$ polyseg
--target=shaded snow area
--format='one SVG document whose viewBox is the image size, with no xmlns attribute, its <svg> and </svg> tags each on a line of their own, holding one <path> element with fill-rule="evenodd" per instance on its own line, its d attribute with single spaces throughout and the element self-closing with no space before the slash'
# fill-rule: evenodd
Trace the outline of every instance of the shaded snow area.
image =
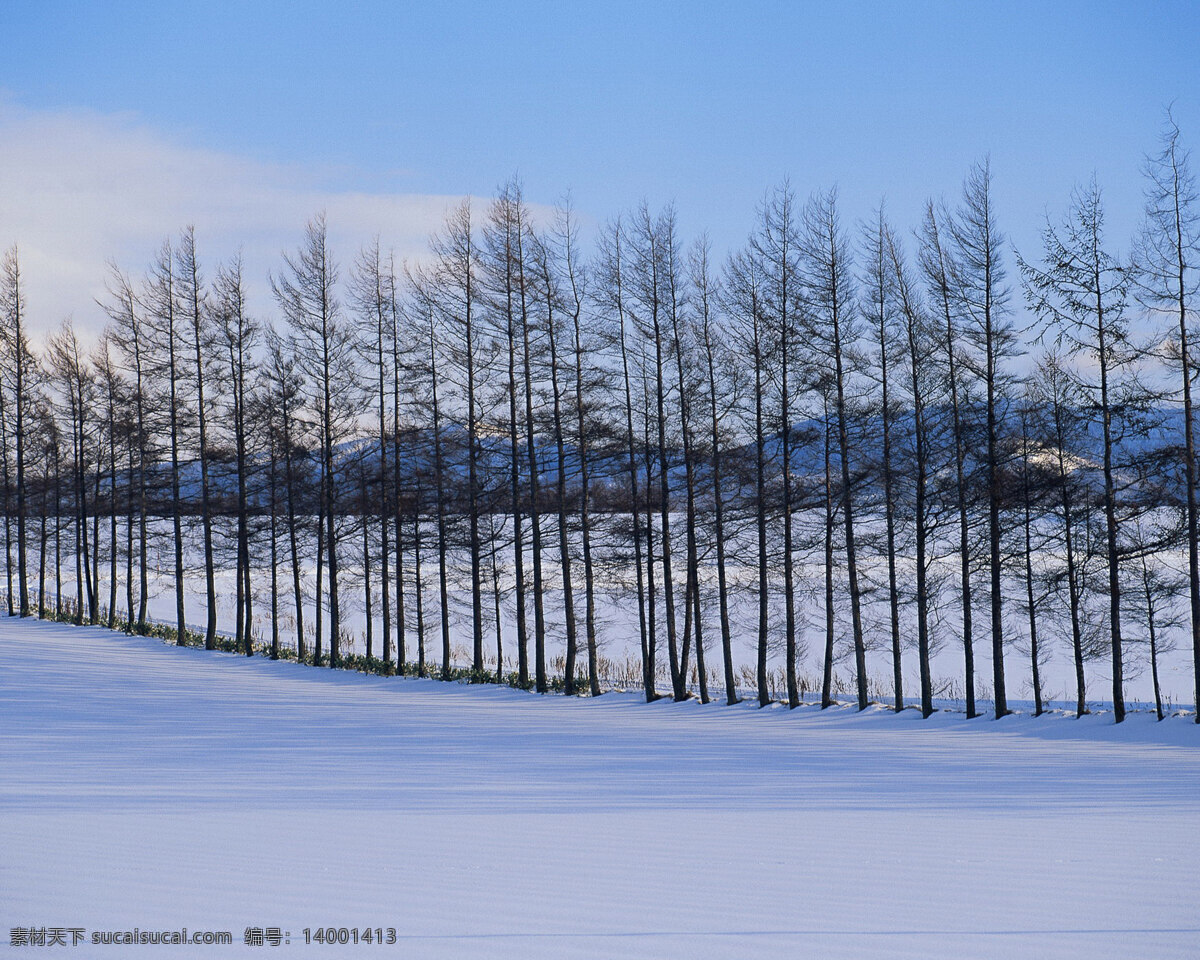
<svg viewBox="0 0 1200 960">
<path fill-rule="evenodd" d="M 1109 716 L 982 719 L 869 710 L 642 703 L 631 693 L 585 701 L 423 680 L 372 677 L 173 647 L 99 630 L 0 618 L 0 953 L 6 956 L 542 958 L 913 957 L 1195 958 L 1200 955 L 1200 730 L 1188 719 L 1136 714 L 1118 728 Z M 231 946 L 93 946 L 93 932 L 178 930 L 232 932 Z M 81 928 L 89 939 L 72 949 L 12 946 L 13 928 Z M 395 943 L 305 944 L 304 931 L 327 927 L 395 932 Z M 281 945 L 245 946 L 245 930 L 279 930 Z"/>
</svg>

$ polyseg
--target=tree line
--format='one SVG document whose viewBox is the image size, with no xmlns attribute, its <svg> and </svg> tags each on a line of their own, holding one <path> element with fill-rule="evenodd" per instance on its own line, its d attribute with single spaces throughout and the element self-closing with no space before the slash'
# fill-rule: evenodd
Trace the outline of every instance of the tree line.
<svg viewBox="0 0 1200 960">
<path fill-rule="evenodd" d="M 218 644 L 218 605 L 233 594 L 233 642 L 248 655 L 269 632 L 270 653 L 343 666 L 352 640 L 348 622 L 362 622 L 367 660 L 391 672 L 452 675 L 456 627 L 468 638 L 471 677 L 599 695 L 605 637 L 630 632 L 645 696 L 773 700 L 776 669 L 790 707 L 810 692 L 831 705 L 843 670 L 860 709 L 872 698 L 868 652 L 889 663 L 889 677 L 873 689 L 905 708 L 905 663 L 917 662 L 919 709 L 928 717 L 939 692 L 930 657 L 954 651 L 969 717 L 990 699 L 996 717 L 1007 714 L 1013 660 L 1027 666 L 1036 713 L 1045 708 L 1044 664 L 1052 654 L 1071 658 L 1076 712 L 1087 712 L 1087 663 L 1110 668 L 1115 719 L 1123 719 L 1129 662 L 1149 667 L 1160 719 L 1159 656 L 1188 639 L 1200 682 L 1200 588 L 1193 395 L 1200 203 L 1178 129 L 1169 122 L 1158 153 L 1146 160 L 1145 219 L 1127 258 L 1107 247 L 1101 190 L 1094 181 L 1075 190 L 1062 223 L 1047 222 L 1040 252 L 1009 251 L 994 205 L 989 162 L 974 165 L 954 202 L 928 202 L 914 231 L 898 231 L 881 206 L 866 224 L 846 225 L 834 189 L 799 202 L 787 181 L 766 193 L 747 243 L 718 264 L 706 238 L 684 241 L 673 208 L 637 207 L 601 227 L 587 253 L 570 205 L 536 218 L 514 178 L 481 208 L 466 201 L 450 213 L 419 263 L 399 263 L 374 240 L 341 264 L 319 215 L 271 277 L 272 304 L 250 304 L 239 257 L 205 270 L 192 227 L 166 241 L 139 278 L 112 264 L 102 306 L 111 322 L 95 342 L 84 342 L 68 321 L 36 351 L 30 343 L 17 248 L 3 258 L 0 406 L 5 565 L 8 612 L 148 630 L 152 572 L 172 577 L 178 643 L 197 630 L 210 650 Z M 191 629 L 185 576 L 203 573 L 205 622 Z M 974 655 L 981 642 L 990 653 L 991 678 L 981 679 Z"/>
</svg>

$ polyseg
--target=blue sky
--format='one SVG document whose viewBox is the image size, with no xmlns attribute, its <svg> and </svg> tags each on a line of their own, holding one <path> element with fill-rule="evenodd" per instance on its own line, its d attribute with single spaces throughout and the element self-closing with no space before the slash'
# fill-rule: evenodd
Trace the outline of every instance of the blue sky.
<svg viewBox="0 0 1200 960">
<path fill-rule="evenodd" d="M 163 237 L 192 219 L 205 226 L 219 256 L 240 244 L 265 265 L 318 207 L 326 207 L 347 244 L 363 242 L 377 230 L 411 253 L 454 196 L 488 194 L 514 171 L 522 174 L 530 200 L 551 204 L 569 189 L 584 220 L 601 221 L 647 198 L 653 206 L 674 199 L 686 233 L 708 230 L 719 252 L 742 242 L 763 192 L 787 174 L 800 196 L 837 183 L 851 223 L 886 197 L 892 217 L 904 228 L 916 222 L 925 196 L 954 195 L 971 161 L 990 153 L 1001 223 L 1024 252 L 1035 252 L 1043 217 L 1060 213 L 1073 185 L 1095 172 L 1108 197 L 1113 244 L 1124 248 L 1140 209 L 1140 158 L 1155 147 L 1165 105 L 1171 102 L 1189 143 L 1200 144 L 1200 4 L 1192 2 L 924 3 L 561 3 L 72 2 L 10 0 L 0 5 L 0 245 L 19 241 L 47 271 L 55 264 L 54 237 L 93 230 L 69 264 L 83 284 L 89 258 L 115 256 L 139 271 Z M 137 176 L 102 168 L 137 157 Z M 56 202 L 30 200 L 36 191 L 51 191 Z M 66 294 L 50 298 L 60 313 Z"/>
</svg>

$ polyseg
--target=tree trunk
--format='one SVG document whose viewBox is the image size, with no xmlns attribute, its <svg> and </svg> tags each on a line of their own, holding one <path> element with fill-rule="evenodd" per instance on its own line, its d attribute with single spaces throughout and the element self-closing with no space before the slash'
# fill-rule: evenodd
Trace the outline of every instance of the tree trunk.
<svg viewBox="0 0 1200 960">
<path fill-rule="evenodd" d="M 574 595 L 567 517 L 566 467 L 561 395 L 558 372 L 559 360 L 557 348 L 556 322 L 550 298 L 551 280 L 548 271 L 544 279 L 547 286 L 547 330 L 549 339 L 553 421 L 557 466 L 556 500 L 557 504 L 561 580 L 562 584 L 566 643 L 564 670 L 564 693 L 569 696 L 576 694 L 577 625 L 575 616 Z"/>
<path fill-rule="evenodd" d="M 834 534 L 836 527 L 836 517 L 833 478 L 832 457 L 833 432 L 829 406 L 829 389 L 827 383 L 823 388 L 824 450 L 825 517 L 824 542 L 825 598 L 825 636 L 822 689 L 822 709 L 832 706 L 832 680 L 834 663 L 835 623 L 833 566 L 834 560 Z"/>
</svg>

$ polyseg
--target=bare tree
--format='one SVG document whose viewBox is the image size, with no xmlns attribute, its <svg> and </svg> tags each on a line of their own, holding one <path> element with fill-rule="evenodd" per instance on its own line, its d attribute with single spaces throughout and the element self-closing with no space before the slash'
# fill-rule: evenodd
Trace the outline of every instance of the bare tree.
<svg viewBox="0 0 1200 960">
<path fill-rule="evenodd" d="M 107 626 L 112 630 L 115 624 L 118 582 L 118 518 L 120 505 L 118 499 L 118 446 L 120 423 L 117 410 L 127 388 L 112 358 L 112 343 L 107 332 L 96 347 L 92 363 L 96 371 L 104 404 L 103 432 L 107 445 L 107 460 L 109 484 L 107 508 L 109 523 L 109 593 L 107 617 Z M 45 531 L 45 512 L 43 506 L 42 569 L 44 574 Z"/>
<path fill-rule="evenodd" d="M 556 481 L 555 492 L 564 624 L 566 636 L 564 690 L 569 696 L 575 693 L 575 674 L 578 639 L 571 551 L 569 543 L 563 386 L 560 382 L 560 368 L 566 364 L 558 346 L 564 334 L 566 306 L 564 292 L 561 288 L 563 270 L 571 265 L 563 262 L 569 249 L 571 225 L 569 220 L 558 228 L 566 233 L 567 238 L 555 237 L 535 241 L 533 255 L 539 286 L 539 297 L 544 311 L 543 318 L 547 339 L 552 405 L 552 429 L 556 460 Z"/>
<path fill-rule="evenodd" d="M 716 554 L 718 603 L 723 669 L 727 704 L 738 703 L 732 647 L 727 564 L 723 452 L 723 424 L 733 403 L 729 391 L 733 378 L 725 331 L 717 322 L 722 293 L 719 282 L 710 270 L 708 238 L 702 238 L 693 249 L 690 264 L 691 282 L 696 298 L 699 344 L 706 376 L 709 423 L 709 462 L 711 495 L 713 507 L 713 536 Z"/>
<path fill-rule="evenodd" d="M 760 707 L 766 707 L 771 700 L 768 680 L 769 600 L 767 513 L 767 383 L 770 377 L 769 364 L 774 353 L 773 328 L 768 323 L 763 301 L 764 271 L 761 259 L 751 248 L 737 253 L 728 263 L 724 287 L 727 309 L 732 319 L 736 343 L 752 370 L 753 388 L 749 391 L 753 404 L 752 420 L 755 494 L 753 499 L 757 538 L 757 591 L 758 609 L 756 659 L 757 693 Z"/>
<path fill-rule="evenodd" d="M 594 424 L 591 396 L 596 387 L 593 362 L 585 360 L 589 352 L 598 352 L 599 346 L 595 337 L 585 337 L 584 328 L 589 276 L 581 259 L 578 247 L 578 225 L 568 203 L 561 209 L 555 232 L 563 278 L 562 301 L 571 325 L 563 332 L 571 337 L 569 349 L 572 361 L 567 373 L 573 373 L 569 402 L 574 408 L 574 443 L 578 464 L 578 517 L 584 573 L 584 638 L 588 663 L 588 688 L 592 696 L 600 696 L 597 625 L 596 576 L 592 545 L 591 486 L 591 436 Z M 562 527 L 566 528 L 566 501 L 562 498 L 560 505 Z M 570 424 L 564 424 L 564 433 L 570 432 Z M 573 669 L 567 675 L 573 678 Z"/>
<path fill-rule="evenodd" d="M 528 229 L 521 229 L 519 221 L 515 235 L 517 263 L 521 265 L 517 277 L 521 324 L 526 456 L 528 460 L 529 495 L 531 528 L 532 582 L 534 605 L 534 624 L 535 648 L 534 681 L 536 691 L 543 693 L 548 689 L 546 666 L 546 622 L 544 602 L 544 582 L 542 562 L 542 541 L 540 469 L 534 410 L 534 331 L 532 278 L 526 275 L 525 265 L 527 261 L 526 247 L 531 238 Z"/>
<path fill-rule="evenodd" d="M 941 341 L 946 359 L 946 380 L 948 388 L 950 425 L 954 464 L 954 500 L 959 520 L 959 568 L 966 714 L 969 720 L 977 715 L 975 687 L 971 535 L 970 529 L 967 460 L 967 425 L 964 413 L 967 403 L 964 378 L 962 372 L 961 318 L 955 294 L 958 268 L 943 238 L 941 222 L 945 217 L 928 201 L 920 235 L 920 261 L 922 273 L 942 332 Z"/>
<path fill-rule="evenodd" d="M 337 512 L 338 492 L 335 448 L 352 430 L 359 412 L 359 390 L 352 328 L 344 322 L 340 303 L 336 295 L 338 271 L 328 247 L 327 227 L 323 213 L 308 223 L 303 244 L 295 255 L 284 255 L 284 273 L 271 279 L 274 295 L 294 336 L 298 365 L 307 384 L 320 433 L 321 467 L 321 508 L 324 524 L 323 536 L 329 573 L 330 665 L 336 667 L 340 662 L 341 625 L 338 592 Z M 318 588 L 317 609 L 321 609 L 321 596 Z"/>
<path fill-rule="evenodd" d="M 287 343 L 272 330 L 266 332 L 266 355 L 262 372 L 270 417 L 272 452 L 271 457 L 273 518 L 278 509 L 280 496 L 284 501 L 287 541 L 292 578 L 297 656 L 302 662 L 306 656 L 299 534 L 298 506 L 304 485 L 300 473 L 305 454 L 300 445 L 302 426 L 297 419 L 303 385 Z M 282 460 L 282 477 L 277 476 L 278 460 Z M 277 592 L 273 582 L 273 598 Z"/>
<path fill-rule="evenodd" d="M 850 349 L 857 336 L 855 321 L 855 298 L 850 250 L 842 229 L 838 212 L 836 191 L 832 190 L 812 197 L 804 211 L 801 249 L 804 295 L 807 304 L 809 328 L 806 332 L 812 344 L 818 347 L 833 365 L 835 406 L 834 410 L 841 470 L 841 510 L 844 526 L 846 565 L 850 596 L 858 703 L 860 711 L 868 706 L 867 672 L 861 608 L 862 603 L 856 547 L 849 436 L 850 420 L 849 398 L 850 380 L 853 374 Z"/>
<path fill-rule="evenodd" d="M 648 594 L 643 557 L 643 539 L 648 543 L 648 532 L 643 536 L 634 413 L 632 350 L 629 314 L 626 293 L 626 265 L 624 255 L 624 230 L 622 222 L 618 219 L 607 226 L 601 237 L 597 269 L 600 279 L 597 289 L 608 324 L 607 336 L 619 349 L 623 398 L 625 454 L 624 459 L 628 475 L 629 518 L 633 541 L 643 687 L 647 703 L 657 699 L 656 682 L 656 652 L 654 638 L 650 631 L 647 605 Z"/>
<path fill-rule="evenodd" d="M 885 537 L 884 553 L 887 570 L 887 591 L 893 676 L 894 706 L 897 711 L 904 709 L 899 585 L 897 567 L 897 516 L 899 508 L 899 480 L 895 470 L 896 422 L 900 414 L 895 401 L 894 372 L 900 345 L 895 267 L 889 262 L 890 250 L 896 248 L 891 229 L 880 206 L 874 223 L 868 224 L 864 238 L 866 261 L 863 308 L 864 318 L 870 326 L 875 360 L 873 371 L 877 375 L 879 390 L 878 406 L 882 439 L 880 470 L 883 482 Z"/>
<path fill-rule="evenodd" d="M 479 425 L 481 421 L 481 381 L 484 345 L 479 320 L 480 294 L 479 281 L 480 263 L 470 202 L 465 202 L 449 214 L 442 232 L 430 239 L 434 263 L 425 278 L 423 293 L 429 305 L 436 313 L 447 350 L 442 378 L 452 375 L 458 376 L 465 403 L 461 416 L 466 435 L 467 485 L 464 504 L 469 530 L 469 554 L 471 589 L 472 667 L 477 674 L 483 670 L 482 544 L 480 523 L 481 503 Z M 449 670 L 448 658 L 443 669 Z"/>
<path fill-rule="evenodd" d="M 1128 273 L 1103 247 L 1103 207 L 1099 188 L 1094 180 L 1085 188 L 1076 190 L 1061 233 L 1049 224 L 1043 234 L 1045 265 L 1041 267 L 1019 260 L 1030 306 L 1048 324 L 1051 336 L 1072 356 L 1084 355 L 1090 361 L 1087 368 L 1078 367 L 1074 375 L 1101 421 L 1105 530 L 1109 584 L 1109 624 L 1115 720 L 1120 723 L 1125 717 L 1121 612 L 1121 587 L 1118 543 L 1120 536 L 1117 511 L 1116 454 L 1118 431 L 1113 419 L 1130 398 L 1131 371 L 1138 357 L 1130 342 L 1126 315 Z"/>
<path fill-rule="evenodd" d="M 575 439 L 579 461 L 579 521 L 581 533 L 585 588 L 585 639 L 587 651 L 589 692 L 593 697 L 601 694 L 599 675 L 597 626 L 596 574 L 592 543 L 591 484 L 591 440 L 595 419 L 592 398 L 601 381 L 596 372 L 596 365 L 584 357 L 600 352 L 597 336 L 585 336 L 584 321 L 587 276 L 577 259 L 572 221 L 566 223 L 568 275 L 570 288 L 569 309 L 572 319 L 572 350 L 574 361 L 574 398 L 577 429 Z"/>
<path fill-rule="evenodd" d="M 97 609 L 90 571 L 90 557 L 88 543 L 88 505 L 86 487 L 89 424 L 94 394 L 94 383 L 71 322 L 66 320 L 58 333 L 51 337 L 46 351 L 51 381 L 56 390 L 70 430 L 72 457 L 72 512 L 74 516 L 74 543 L 76 596 L 75 623 L 83 624 L 86 609 L 92 622 L 97 620 Z"/>
<path fill-rule="evenodd" d="M 353 298 L 365 329 L 371 331 L 373 341 L 365 351 L 374 370 L 377 388 L 375 397 L 377 412 L 378 466 L 380 495 L 379 526 L 381 577 L 380 590 L 384 661 L 391 663 L 391 628 L 389 552 L 389 527 L 392 520 L 386 505 L 390 502 L 387 414 L 386 408 L 389 352 L 387 348 L 389 332 L 395 325 L 388 298 L 394 289 L 384 268 L 377 236 L 369 246 L 360 251 L 352 281 Z M 364 493 L 362 506 L 364 511 L 364 585 L 368 606 L 370 594 L 369 553 L 366 518 L 370 501 Z M 371 643 L 371 617 L 367 617 L 368 656 Z"/>
<path fill-rule="evenodd" d="M 204 555 L 206 599 L 205 647 L 210 650 L 215 648 L 217 623 L 217 606 L 213 544 L 212 501 L 210 466 L 209 424 L 212 411 L 212 389 L 206 390 L 206 364 L 211 361 L 213 342 L 211 310 L 208 303 L 197 257 L 194 227 L 189 225 L 183 232 L 176 253 L 177 283 L 181 305 L 190 334 L 188 346 L 191 352 L 192 369 L 191 378 L 195 391 L 196 424 L 198 431 L 198 457 L 200 472 L 200 508 Z"/>
<path fill-rule="evenodd" d="M 6 602 L 7 615 L 12 616 L 17 608 L 14 605 L 14 563 L 12 553 L 12 483 L 9 442 L 9 420 L 7 408 L 10 404 L 4 384 L 0 379 L 0 469 L 2 473 L 5 552 Z"/>
<path fill-rule="evenodd" d="M 771 192 L 760 206 L 760 222 L 750 241 L 750 247 L 764 271 L 759 305 L 765 313 L 765 322 L 772 328 L 771 343 L 775 349 L 774 371 L 778 378 L 776 408 L 781 454 L 781 509 L 783 533 L 783 580 L 785 615 L 785 666 L 788 704 L 792 709 L 799 705 L 796 669 L 797 633 L 794 514 L 793 443 L 793 386 L 799 379 L 794 369 L 797 359 L 799 335 L 796 302 L 801 299 L 799 276 L 797 227 L 794 209 L 795 199 L 789 183 L 785 181 Z"/>
<path fill-rule="evenodd" d="M 183 646 L 186 636 L 182 515 L 182 503 L 180 485 L 180 442 L 181 438 L 180 397 L 181 366 L 178 355 L 179 337 L 177 333 L 177 295 L 175 279 L 175 253 L 168 240 L 163 245 L 152 264 L 146 284 L 144 299 L 146 304 L 151 354 L 151 369 L 156 378 L 165 379 L 166 428 L 168 433 L 170 450 L 170 492 L 176 608 L 176 643 Z"/>
<path fill-rule="evenodd" d="M 136 485 L 128 497 L 127 524 L 127 566 L 126 570 L 128 621 L 130 629 L 142 633 L 146 632 L 148 595 L 147 469 L 154 454 L 148 429 L 148 380 L 150 368 L 148 352 L 148 335 L 140 305 L 129 280 L 114 264 L 111 268 L 107 303 L 102 304 L 113 323 L 110 332 L 113 343 L 131 376 L 133 414 L 129 450 L 130 472 L 136 471 Z M 134 610 L 134 597 L 132 576 L 133 552 L 134 492 L 136 497 L 139 584 L 136 617 Z"/>
<path fill-rule="evenodd" d="M 991 620 L 995 715 L 998 719 L 1008 713 L 1005 682 L 1002 578 L 1003 568 L 1001 517 L 1002 483 L 1001 429 L 1006 412 L 1003 361 L 1015 351 L 1015 335 L 1007 314 L 1008 294 L 1001 254 L 1005 239 L 998 227 L 992 203 L 990 160 L 975 165 L 964 182 L 962 201 L 949 226 L 955 253 L 955 293 L 983 359 L 974 373 L 982 379 L 986 398 L 986 456 L 984 464 L 987 478 Z"/>
<path fill-rule="evenodd" d="M 1200 197 L 1191 168 L 1189 152 L 1182 147 L 1180 129 L 1168 112 L 1159 152 L 1146 160 L 1145 221 L 1135 249 L 1133 274 L 1136 296 L 1149 310 L 1170 317 L 1177 326 L 1177 340 L 1171 345 L 1170 358 L 1178 368 L 1183 410 L 1183 453 L 1188 538 L 1188 584 L 1194 679 L 1194 690 L 1200 691 L 1200 509 L 1198 495 L 1197 449 L 1193 385 L 1199 364 L 1193 353 L 1194 321 L 1200 289 Z M 1196 722 L 1200 724 L 1200 710 L 1196 712 Z"/>
<path fill-rule="evenodd" d="M 250 487 L 252 427 L 249 412 L 256 373 L 253 355 L 260 337 L 260 325 L 248 314 L 240 257 L 235 257 L 229 264 L 219 269 L 215 282 L 216 308 L 224 342 L 232 406 L 231 415 L 237 492 L 235 641 L 241 644 L 247 656 L 253 655 L 252 616 L 253 590 L 251 575 Z M 331 639 L 331 646 L 336 660 L 336 647 Z"/>
<path fill-rule="evenodd" d="M 15 245 L 6 253 L 0 273 L 0 349 L 13 378 L 12 403 L 16 481 L 17 545 L 17 563 L 19 598 L 18 611 L 21 617 L 29 617 L 30 609 L 27 579 L 26 538 L 26 487 L 25 470 L 26 450 L 25 421 L 28 402 L 28 373 L 30 355 L 25 333 L 25 311 L 18 253 Z M 7 523 L 8 513 L 7 442 L 5 439 L 5 514 Z M 8 605 L 12 613 L 11 565 Z M 0 419 L 5 415 L 0 399 Z"/>
<path fill-rule="evenodd" d="M 525 321 L 525 261 L 518 254 L 522 249 L 527 217 L 519 181 L 513 178 L 504 185 L 490 207 L 481 237 L 481 257 L 484 268 L 482 282 L 489 300 L 497 336 L 503 340 L 507 371 L 509 463 L 509 507 L 512 517 L 512 539 L 517 641 L 518 683 L 524 687 L 529 685 L 528 640 L 528 618 L 526 606 L 525 551 L 521 445 L 522 421 L 518 412 L 522 383 L 517 376 L 522 342 L 521 329 Z"/>
<path fill-rule="evenodd" d="M 399 672 L 403 675 L 407 658 L 405 584 L 401 447 L 401 402 L 402 354 L 406 361 L 411 354 L 420 352 L 420 339 L 405 348 L 401 346 L 403 312 L 398 291 L 394 257 L 389 255 L 387 282 L 387 312 L 390 323 L 388 333 L 391 355 L 392 389 L 392 427 L 390 441 L 392 460 L 392 481 L 390 491 L 390 503 L 393 517 L 396 564 L 395 577 L 396 660 Z"/>
<path fill-rule="evenodd" d="M 671 526 L 670 462 L 668 458 L 668 397 L 672 389 L 669 378 L 668 365 L 678 344 L 676 335 L 679 305 L 677 292 L 679 267 L 674 246 L 674 209 L 669 207 L 654 218 L 644 202 L 634 214 L 626 240 L 630 266 L 626 273 L 626 308 L 638 334 L 653 352 L 653 383 L 658 509 L 665 623 L 669 664 L 675 700 L 682 700 L 687 696 L 681 664 L 676 615 Z"/>
<path fill-rule="evenodd" d="M 886 256 L 891 272 L 899 309 L 904 358 L 908 376 L 908 397 L 912 412 L 912 455 L 917 633 L 922 715 L 926 718 L 933 712 L 930 660 L 931 650 L 930 622 L 929 549 L 933 534 L 930 512 L 929 471 L 933 454 L 932 449 L 929 404 L 937 395 L 939 337 L 920 297 L 917 282 L 911 275 L 895 233 L 884 231 Z"/>
</svg>

